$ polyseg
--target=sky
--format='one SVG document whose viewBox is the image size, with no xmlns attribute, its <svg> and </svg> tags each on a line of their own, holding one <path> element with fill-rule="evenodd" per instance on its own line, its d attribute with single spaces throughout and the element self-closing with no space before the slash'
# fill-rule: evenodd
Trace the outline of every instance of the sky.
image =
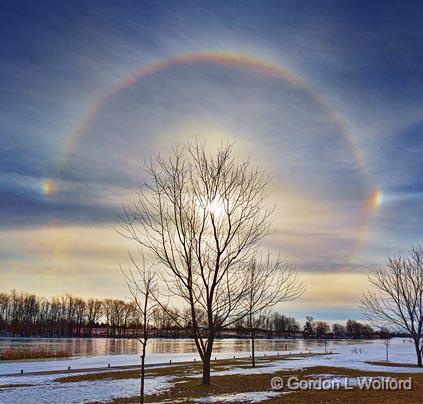
<svg viewBox="0 0 423 404">
<path fill-rule="evenodd" d="M 272 232 L 263 245 L 297 266 L 307 290 L 300 300 L 282 305 L 276 309 L 301 319 L 308 315 L 331 322 L 361 317 L 358 307 L 360 295 L 367 287 L 368 266 L 382 264 L 386 257 L 423 242 L 423 25 L 423 7 L 419 2 L 359 1 L 83 1 L 3 2 L 0 6 L 0 259 L 0 291 L 15 289 L 50 296 L 68 292 L 85 297 L 128 297 L 128 293 L 118 265 L 128 262 L 127 251 L 134 247 L 117 232 L 122 205 L 134 200 L 144 160 L 193 138 L 206 141 L 211 150 L 223 139 L 233 143 L 236 157 L 249 158 L 272 176 L 271 197 L 276 206 Z"/>
</svg>

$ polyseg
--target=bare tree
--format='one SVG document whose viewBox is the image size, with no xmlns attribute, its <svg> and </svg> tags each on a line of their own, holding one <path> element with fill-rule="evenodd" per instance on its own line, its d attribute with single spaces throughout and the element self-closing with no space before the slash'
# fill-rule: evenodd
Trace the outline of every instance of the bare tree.
<svg viewBox="0 0 423 404">
<path fill-rule="evenodd" d="M 280 314 L 276 312 L 277 313 L 273 313 L 270 319 L 272 325 L 276 333 L 282 334 L 283 333 L 298 333 L 300 330 L 300 326 L 296 319 L 292 317 L 288 317 L 282 314 Z"/>
<path fill-rule="evenodd" d="M 370 268 L 369 282 L 373 286 L 373 290 L 364 294 L 361 300 L 361 307 L 366 318 L 379 327 L 394 328 L 410 334 L 415 346 L 418 367 L 422 367 L 422 352 L 423 348 L 422 341 L 423 319 L 423 247 L 414 247 L 409 255 L 404 257 L 399 255 L 388 258 L 385 266 L 375 266 Z"/>
<path fill-rule="evenodd" d="M 330 327 L 328 323 L 324 321 L 317 321 L 316 324 L 316 337 L 319 338 L 323 337 L 328 334 L 329 334 L 330 330 Z"/>
<path fill-rule="evenodd" d="M 102 309 L 103 307 L 102 301 L 97 299 L 88 299 L 86 306 L 87 308 L 87 321 L 89 329 L 89 333 L 90 337 L 92 334 L 92 330 L 95 323 L 98 322 L 101 317 L 103 313 Z"/>
<path fill-rule="evenodd" d="M 168 159 L 158 158 L 147 163 L 145 171 L 146 179 L 142 182 L 135 207 L 125 210 L 122 233 L 150 251 L 162 268 L 161 279 L 167 286 L 168 295 L 178 298 L 190 312 L 193 337 L 203 364 L 203 384 L 210 385 L 210 360 L 216 335 L 226 326 L 234 323 L 242 314 L 241 301 L 246 294 L 244 278 L 246 265 L 254 255 L 258 244 L 269 231 L 271 208 L 266 207 L 268 176 L 256 168 L 252 168 L 249 161 L 236 161 L 232 154 L 232 146 L 221 146 L 215 156 L 208 154 L 204 146 L 197 143 L 173 151 Z M 200 321 L 199 316 L 205 315 L 205 321 Z"/>
<path fill-rule="evenodd" d="M 255 343 L 256 333 L 267 313 L 276 305 L 282 302 L 293 300 L 302 295 L 305 289 L 303 284 L 298 281 L 296 269 L 284 260 L 279 259 L 273 260 L 269 254 L 264 258 L 255 258 L 248 264 L 245 280 L 247 293 L 243 302 L 246 312 L 247 321 L 250 334 L 251 344 L 251 348 L 252 366 L 255 367 Z"/>
<path fill-rule="evenodd" d="M 311 337 L 315 335 L 316 329 L 316 325 L 312 316 L 306 316 L 306 321 L 303 328 L 303 332 L 305 337 Z"/>
<path fill-rule="evenodd" d="M 144 404 L 145 366 L 145 360 L 147 344 L 151 330 L 151 323 L 154 312 L 157 306 L 156 300 L 156 295 L 158 291 L 158 286 L 154 272 L 152 268 L 146 266 L 144 255 L 140 251 L 140 263 L 136 261 L 133 255 L 129 254 L 131 263 L 127 272 L 122 271 L 127 282 L 128 288 L 132 297 L 135 308 L 142 322 L 141 327 L 141 334 L 139 338 L 141 345 L 141 356 L 140 387 L 140 403 Z"/>
<path fill-rule="evenodd" d="M 332 333 L 333 333 L 335 337 L 344 337 L 346 334 L 346 330 L 345 326 L 337 323 L 333 323 L 335 324 L 332 324 Z"/>
</svg>

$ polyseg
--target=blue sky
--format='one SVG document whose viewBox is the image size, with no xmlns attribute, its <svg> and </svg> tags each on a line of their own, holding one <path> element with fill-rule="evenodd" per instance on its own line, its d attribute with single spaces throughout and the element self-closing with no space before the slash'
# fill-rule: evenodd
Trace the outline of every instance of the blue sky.
<svg viewBox="0 0 423 404">
<path fill-rule="evenodd" d="M 323 319 L 345 319 L 358 316 L 357 306 L 361 290 L 366 289 L 366 270 L 369 265 L 383 262 L 385 256 L 422 242 L 423 192 L 423 118 L 423 8 L 418 2 L 302 1 L 191 1 L 132 2 L 126 1 L 24 2 L 16 1 L 0 5 L 0 263 L 1 289 L 17 288 L 47 295 L 69 292 L 74 294 L 124 297 L 127 293 L 117 266 L 126 259 L 127 244 L 115 231 L 122 203 L 132 200 L 144 158 L 192 137 L 205 139 L 212 145 L 222 138 L 232 140 L 240 157 L 249 156 L 272 175 L 272 197 L 277 206 L 274 221 L 274 234 L 266 242 L 269 248 L 280 251 L 298 266 L 309 289 L 301 301 L 279 308 L 300 317 L 310 314 Z M 110 96 L 116 85 L 146 66 L 187 54 L 201 53 L 238 54 L 287 71 L 303 84 L 270 76 L 251 68 L 235 68 L 214 62 L 175 64 L 155 72 Z M 66 154 L 66 146 L 92 106 L 103 97 L 108 97 L 83 129 L 73 149 Z M 380 204 L 368 207 L 375 191 L 381 192 Z"/>
</svg>

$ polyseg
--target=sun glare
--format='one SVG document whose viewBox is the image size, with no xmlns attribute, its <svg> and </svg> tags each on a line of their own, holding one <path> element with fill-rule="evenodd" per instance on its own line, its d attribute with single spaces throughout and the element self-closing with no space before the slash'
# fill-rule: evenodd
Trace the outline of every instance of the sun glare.
<svg viewBox="0 0 423 404">
<path fill-rule="evenodd" d="M 223 199 L 220 197 L 215 197 L 207 206 L 207 208 L 208 212 L 217 218 L 218 218 L 222 217 L 225 211 Z"/>
</svg>

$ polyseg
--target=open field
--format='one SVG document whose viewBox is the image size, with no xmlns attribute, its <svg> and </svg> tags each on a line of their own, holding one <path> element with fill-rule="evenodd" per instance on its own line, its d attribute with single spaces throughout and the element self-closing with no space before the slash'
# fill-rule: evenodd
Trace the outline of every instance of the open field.
<svg viewBox="0 0 423 404">
<path fill-rule="evenodd" d="M 326 403 L 417 403 L 423 395 L 423 370 L 413 366 L 412 345 L 396 339 L 392 345 L 390 355 L 392 362 L 383 363 L 384 346 L 372 344 L 362 344 L 360 348 L 347 346 L 331 354 L 322 352 L 303 353 L 295 352 L 276 355 L 261 353 L 256 368 L 251 368 L 248 353 L 234 360 L 233 356 L 219 357 L 212 364 L 212 383 L 210 387 L 201 387 L 201 363 L 188 355 L 171 355 L 172 364 L 159 363 L 163 356 L 149 358 L 146 379 L 146 403 L 249 403 L 253 402 Z M 11 372 L 6 376 L 5 367 L 0 364 L 0 402 L 15 403 L 136 403 L 138 399 L 139 379 L 139 367 L 130 363 L 124 366 L 101 366 L 79 369 L 74 365 L 69 372 L 64 366 L 69 361 L 44 362 L 44 371 L 40 372 L 36 363 L 28 363 L 28 367 L 22 375 Z M 363 380 L 375 380 L 407 381 L 411 377 L 411 390 L 370 390 L 361 385 Z M 295 390 L 295 381 L 292 377 L 315 384 L 319 382 L 334 384 L 333 390 Z M 281 378 L 284 388 L 270 384 L 273 377 Z M 49 370 L 48 364 L 62 365 L 62 370 Z M 98 356 L 98 366 L 105 359 Z M 291 389 L 286 385 L 291 380 Z"/>
<path fill-rule="evenodd" d="M 386 372 L 368 372 L 328 366 L 315 366 L 304 369 L 278 369 L 279 364 L 289 365 L 293 362 L 314 358 L 319 359 L 316 355 L 303 355 L 290 358 L 286 356 L 261 358 L 256 369 L 250 369 L 249 359 L 216 361 L 212 368 L 213 373 L 212 386 L 206 387 L 200 385 L 201 365 L 197 363 L 149 368 L 147 374 L 147 403 L 198 403 L 206 402 L 240 403 L 257 402 L 270 403 L 287 402 L 287 394 L 291 403 L 307 403 L 311 402 L 336 403 L 343 401 L 350 403 L 417 403 L 423 393 L 423 374 L 398 374 Z M 111 390 L 115 384 L 118 390 L 124 384 L 138 387 L 139 368 L 123 370 L 107 370 L 73 374 L 50 374 L 45 382 L 45 386 L 51 385 L 52 392 L 63 399 L 63 403 L 72 402 L 111 403 L 116 404 L 137 403 L 139 399 L 137 393 L 108 400 L 94 398 L 82 401 L 77 398 L 72 399 L 66 394 L 72 391 L 80 393 L 82 387 L 93 387 L 101 397 L 101 390 L 107 387 Z M 321 377 L 326 381 L 339 381 L 340 385 L 339 390 L 326 390 L 291 391 L 287 388 L 279 389 L 271 389 L 271 381 L 272 377 L 280 377 L 286 383 L 288 379 L 294 377 L 300 380 L 313 381 Z M 365 377 L 380 379 L 382 377 L 398 378 L 402 380 L 412 377 L 412 391 L 387 391 L 360 389 L 357 385 L 357 379 Z M 14 391 L 15 400 L 6 402 L 47 402 L 45 401 L 32 401 L 32 395 L 26 396 L 20 393 L 24 390 L 29 391 L 33 388 L 37 389 L 37 384 L 18 383 L 0 386 L 0 399 L 4 393 Z"/>
<path fill-rule="evenodd" d="M 309 368 L 304 370 L 295 370 L 279 371 L 269 374 L 265 373 L 245 375 L 234 375 L 215 376 L 212 385 L 208 387 L 201 386 L 197 379 L 188 379 L 181 376 L 171 389 L 161 394 L 148 396 L 146 401 L 153 403 L 172 403 L 179 402 L 190 403 L 211 402 L 234 403 L 252 402 L 273 403 L 337 403 L 341 402 L 352 403 L 415 403 L 420 402 L 423 392 L 423 375 L 401 375 L 402 380 L 412 377 L 413 391 L 385 391 L 361 389 L 355 385 L 357 378 L 373 378 L 388 377 L 395 378 L 399 376 L 391 373 L 362 372 L 344 368 L 335 368 L 322 366 Z M 292 377 L 309 381 L 314 380 L 319 376 L 324 376 L 325 381 L 336 380 L 341 380 L 341 387 L 337 390 L 317 390 L 291 391 L 287 389 L 275 390 L 270 389 L 270 379 L 275 376 L 280 377 L 285 381 Z M 138 396 L 128 397 L 129 398 L 111 400 L 113 404 L 137 403 Z M 347 382 L 351 389 L 347 389 L 343 382 Z"/>
</svg>

